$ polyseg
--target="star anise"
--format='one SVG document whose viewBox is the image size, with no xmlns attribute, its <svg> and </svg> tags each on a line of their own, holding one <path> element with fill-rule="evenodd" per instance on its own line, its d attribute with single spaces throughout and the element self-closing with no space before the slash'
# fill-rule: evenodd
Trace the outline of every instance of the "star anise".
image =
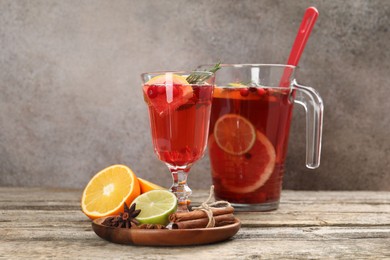
<svg viewBox="0 0 390 260">
<path fill-rule="evenodd" d="M 111 217 L 106 218 L 103 222 L 102 224 L 107 226 L 125 228 L 136 228 L 140 224 L 139 223 L 135 218 L 139 215 L 141 211 L 140 209 L 136 210 L 136 205 L 134 202 L 129 209 L 126 203 L 124 203 L 124 212 L 119 215 Z"/>
</svg>

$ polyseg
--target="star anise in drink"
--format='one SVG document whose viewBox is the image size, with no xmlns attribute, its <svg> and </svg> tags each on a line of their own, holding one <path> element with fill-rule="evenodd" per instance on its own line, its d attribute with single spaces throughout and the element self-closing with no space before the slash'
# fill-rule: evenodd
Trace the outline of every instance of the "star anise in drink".
<svg viewBox="0 0 390 260">
<path fill-rule="evenodd" d="M 106 226 L 107 226 L 123 228 L 136 228 L 140 224 L 139 223 L 135 218 L 139 215 L 141 211 L 140 209 L 136 210 L 136 205 L 134 202 L 129 209 L 126 203 L 124 203 L 124 212 L 119 215 L 110 217 L 108 217 L 101 223 Z"/>
</svg>

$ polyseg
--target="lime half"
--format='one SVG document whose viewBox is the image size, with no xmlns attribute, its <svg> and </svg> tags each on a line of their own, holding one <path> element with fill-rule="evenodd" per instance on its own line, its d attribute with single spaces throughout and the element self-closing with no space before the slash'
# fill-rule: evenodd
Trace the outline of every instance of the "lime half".
<svg viewBox="0 0 390 260">
<path fill-rule="evenodd" d="M 139 215 L 135 218 L 142 224 L 156 224 L 167 225 L 169 222 L 169 215 L 175 212 L 177 208 L 177 199 L 175 195 L 169 191 L 165 190 L 153 190 L 142 194 L 135 199 L 132 203 L 136 203 L 136 209 L 140 209 L 141 211 Z"/>
</svg>

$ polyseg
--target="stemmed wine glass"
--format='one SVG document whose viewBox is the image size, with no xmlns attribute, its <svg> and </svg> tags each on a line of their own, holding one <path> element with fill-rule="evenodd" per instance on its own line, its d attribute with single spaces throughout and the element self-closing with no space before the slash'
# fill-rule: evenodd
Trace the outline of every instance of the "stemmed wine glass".
<svg viewBox="0 0 390 260">
<path fill-rule="evenodd" d="M 187 201 L 192 192 L 187 183 L 187 177 L 191 167 L 196 161 L 203 157 L 206 148 L 214 82 L 215 78 L 213 72 L 203 71 L 171 71 L 167 72 L 142 73 L 144 99 L 149 109 L 149 115 L 154 151 L 158 158 L 167 165 L 172 175 L 173 183 L 170 189 L 177 197 L 178 201 L 178 211 L 188 211 L 187 205 Z"/>
</svg>

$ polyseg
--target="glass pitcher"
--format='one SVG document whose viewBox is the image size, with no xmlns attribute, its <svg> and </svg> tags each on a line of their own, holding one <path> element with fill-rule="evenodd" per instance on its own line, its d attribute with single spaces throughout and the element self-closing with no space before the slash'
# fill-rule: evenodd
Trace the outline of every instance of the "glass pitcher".
<svg viewBox="0 0 390 260">
<path fill-rule="evenodd" d="M 291 120 L 294 103 L 302 105 L 306 112 L 306 166 L 311 169 L 318 168 L 320 160 L 323 114 L 323 102 L 317 91 L 310 87 L 299 85 L 295 79 L 295 67 L 288 65 L 260 64 L 223 64 L 216 74 L 216 85 L 214 89 L 208 143 L 212 179 L 215 190 L 216 199 L 226 200 L 232 203 L 237 211 L 264 211 L 273 210 L 278 208 L 282 186 Z M 202 70 L 210 66 L 204 65 L 198 68 Z"/>
</svg>

